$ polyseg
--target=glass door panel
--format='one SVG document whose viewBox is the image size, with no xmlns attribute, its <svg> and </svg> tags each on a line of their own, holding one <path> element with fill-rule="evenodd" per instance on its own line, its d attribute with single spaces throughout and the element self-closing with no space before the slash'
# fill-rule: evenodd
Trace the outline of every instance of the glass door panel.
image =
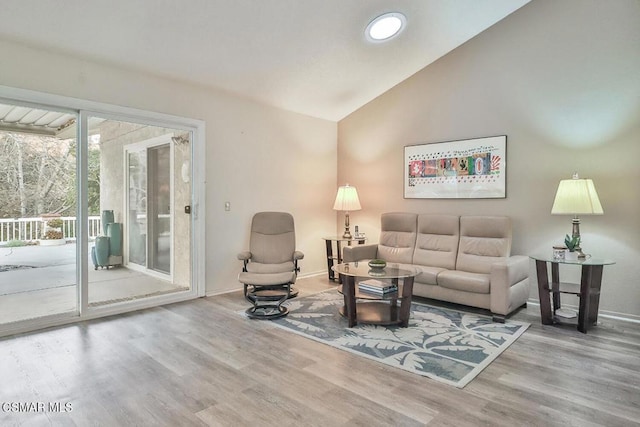
<svg viewBox="0 0 640 427">
<path fill-rule="evenodd" d="M 76 188 L 77 160 L 77 113 L 56 111 L 36 106 L 23 106 L 0 103 L 0 210 L 0 325 L 64 314 L 76 315 L 78 311 L 77 258 L 76 234 L 77 192 Z"/>
<path fill-rule="evenodd" d="M 166 144 L 159 146 L 148 148 L 148 172 L 149 176 L 148 185 L 150 205 L 149 210 L 149 222 L 148 226 L 149 234 L 149 268 L 153 270 L 167 274 L 171 273 L 171 200 L 171 189 L 170 144 Z"/>
<path fill-rule="evenodd" d="M 127 241 L 128 245 L 128 262 L 146 268 L 147 254 L 147 175 L 146 150 L 140 150 L 134 152 L 128 151 L 128 202 L 128 237 Z"/>
</svg>

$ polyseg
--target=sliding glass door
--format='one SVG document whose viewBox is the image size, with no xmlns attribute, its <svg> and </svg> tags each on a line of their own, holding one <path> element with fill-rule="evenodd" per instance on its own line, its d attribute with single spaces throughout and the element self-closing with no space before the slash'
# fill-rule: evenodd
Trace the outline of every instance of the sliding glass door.
<svg viewBox="0 0 640 427">
<path fill-rule="evenodd" d="M 199 158 L 194 167 L 203 173 L 204 152 L 196 153 L 196 143 L 203 150 L 204 122 L 0 86 L 0 251 L 0 336 L 64 323 L 204 296 L 204 241 L 192 242 L 192 227 L 198 227 L 198 234 L 204 234 L 202 218 L 204 194 L 203 181 L 193 180 L 191 158 Z"/>
</svg>

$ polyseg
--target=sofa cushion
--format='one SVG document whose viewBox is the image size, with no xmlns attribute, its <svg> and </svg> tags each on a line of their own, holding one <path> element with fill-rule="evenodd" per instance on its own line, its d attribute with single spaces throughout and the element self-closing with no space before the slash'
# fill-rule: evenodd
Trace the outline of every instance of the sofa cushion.
<svg viewBox="0 0 640 427">
<path fill-rule="evenodd" d="M 418 272 L 418 273 L 414 280 L 421 283 L 431 285 L 437 285 L 437 275 L 446 269 L 440 267 L 436 267 L 424 266 L 415 264 L 411 266 Z"/>
<path fill-rule="evenodd" d="M 456 266 L 456 270 L 488 274 L 493 263 L 504 260 L 510 255 L 511 243 L 511 225 L 510 218 L 506 217 L 474 216 L 461 216 L 460 221 L 460 239 Z"/>
<path fill-rule="evenodd" d="M 381 232 L 378 247 L 378 257 L 387 261 L 387 262 L 404 263 L 408 264 L 412 263 L 413 255 L 416 239 L 417 215 L 412 213 L 384 213 L 381 217 Z"/>
<path fill-rule="evenodd" d="M 439 286 L 446 288 L 468 292 L 487 294 L 490 292 L 490 278 L 489 274 L 466 272 L 467 271 L 450 270 L 446 270 L 439 273 L 437 277 L 437 281 Z"/>
<path fill-rule="evenodd" d="M 294 271 L 294 264 L 291 260 L 286 262 L 277 264 L 273 263 L 268 264 L 257 262 L 248 262 L 246 268 L 248 273 L 253 273 L 265 273 L 263 274 L 288 272 Z"/>
<path fill-rule="evenodd" d="M 459 217 L 452 215 L 445 215 L 423 214 L 418 216 L 417 223 L 417 230 L 416 245 L 413 257 L 413 264 L 439 267 L 446 269 L 455 269 L 459 238 Z"/>
</svg>

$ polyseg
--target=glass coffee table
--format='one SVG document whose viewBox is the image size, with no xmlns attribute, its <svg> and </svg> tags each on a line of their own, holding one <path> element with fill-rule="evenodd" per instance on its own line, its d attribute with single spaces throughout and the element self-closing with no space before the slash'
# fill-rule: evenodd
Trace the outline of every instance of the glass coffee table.
<svg viewBox="0 0 640 427">
<path fill-rule="evenodd" d="M 347 318 L 349 328 L 359 323 L 386 325 L 398 325 L 402 327 L 407 327 L 409 321 L 414 278 L 418 274 L 415 270 L 408 268 L 402 268 L 394 264 L 389 264 L 383 269 L 371 269 L 368 264 L 368 260 L 358 262 L 342 263 L 332 267 L 335 273 L 340 275 L 342 285 L 339 289 L 344 298 L 344 305 L 340 310 L 340 314 Z M 360 291 L 357 285 L 357 279 L 374 279 L 392 283 L 397 286 L 398 290 L 388 294 L 378 295 Z"/>
</svg>

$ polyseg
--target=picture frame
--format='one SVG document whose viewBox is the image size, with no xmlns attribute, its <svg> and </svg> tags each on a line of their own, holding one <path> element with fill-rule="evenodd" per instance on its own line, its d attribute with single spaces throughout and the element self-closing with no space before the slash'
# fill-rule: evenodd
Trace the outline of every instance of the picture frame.
<svg viewBox="0 0 640 427">
<path fill-rule="evenodd" d="M 506 135 L 404 146 L 404 198 L 506 198 Z"/>
</svg>

